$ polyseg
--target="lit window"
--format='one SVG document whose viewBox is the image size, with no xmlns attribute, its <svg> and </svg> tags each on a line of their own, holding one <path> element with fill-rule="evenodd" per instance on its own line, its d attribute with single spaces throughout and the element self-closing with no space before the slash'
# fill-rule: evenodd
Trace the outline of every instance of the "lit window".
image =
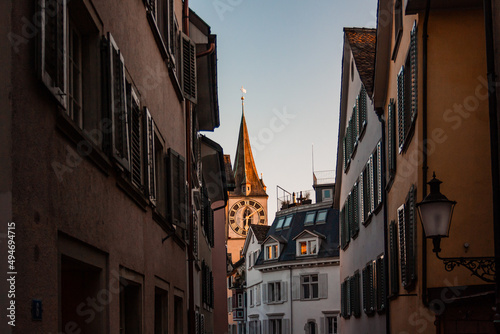
<svg viewBox="0 0 500 334">
<path fill-rule="evenodd" d="M 283 228 L 288 228 L 290 226 L 293 216 L 294 215 L 291 215 L 287 216 L 283 226 Z"/>
<path fill-rule="evenodd" d="M 276 259 L 279 257 L 279 253 L 278 244 L 272 244 L 274 245 L 270 245 L 266 246 L 266 260 Z"/>
<path fill-rule="evenodd" d="M 304 225 L 308 225 L 313 224 L 315 219 L 316 213 L 315 211 L 311 212 L 307 212 L 305 220 Z"/>
<path fill-rule="evenodd" d="M 277 221 L 276 229 L 281 229 L 285 220 L 285 217 L 281 217 L 280 219 L 279 217 L 278 223 Z"/>
<path fill-rule="evenodd" d="M 317 239 L 312 239 L 308 240 L 301 240 L 297 242 L 297 249 L 298 251 L 297 256 L 313 255 L 317 254 L 318 250 L 318 243 Z"/>
<path fill-rule="evenodd" d="M 326 210 L 322 210 L 318 212 L 316 218 L 316 223 L 322 223 L 326 222 L 327 215 L 328 211 Z"/>
</svg>

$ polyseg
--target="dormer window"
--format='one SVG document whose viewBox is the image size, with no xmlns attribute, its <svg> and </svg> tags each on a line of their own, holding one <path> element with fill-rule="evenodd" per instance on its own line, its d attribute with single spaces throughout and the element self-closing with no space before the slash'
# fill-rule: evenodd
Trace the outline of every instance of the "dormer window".
<svg viewBox="0 0 500 334">
<path fill-rule="evenodd" d="M 316 213 L 316 211 L 312 211 L 307 213 L 305 218 L 304 225 L 310 225 L 314 224 Z"/>
<path fill-rule="evenodd" d="M 320 210 L 322 211 L 318 211 L 316 218 L 316 222 L 317 224 L 321 223 L 325 223 L 327 218 L 328 210 Z"/>
<path fill-rule="evenodd" d="M 317 255 L 318 251 L 318 238 L 311 238 L 309 239 L 303 239 L 297 240 L 297 256 Z"/>
<path fill-rule="evenodd" d="M 285 217 L 280 217 L 278 221 L 276 227 L 277 230 L 282 228 L 283 226 L 284 220 L 285 222 Z"/>
<path fill-rule="evenodd" d="M 288 215 L 290 216 L 287 216 L 284 222 L 283 226 L 284 230 L 285 228 L 289 228 L 292 220 L 293 219 L 293 215 Z"/>
<path fill-rule="evenodd" d="M 265 250 L 266 248 L 265 255 L 265 260 L 273 260 L 278 258 L 279 256 L 279 244 L 277 243 L 273 244 L 266 245 Z"/>
</svg>

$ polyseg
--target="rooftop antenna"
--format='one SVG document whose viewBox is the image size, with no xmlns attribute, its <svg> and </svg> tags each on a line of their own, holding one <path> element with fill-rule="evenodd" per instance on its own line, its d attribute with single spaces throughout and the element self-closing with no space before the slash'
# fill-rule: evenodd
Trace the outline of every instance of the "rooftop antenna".
<svg viewBox="0 0 500 334">
<path fill-rule="evenodd" d="M 313 184 L 316 184 L 316 179 L 314 171 L 314 142 L 312 145 L 312 168 L 313 180 Z"/>
</svg>

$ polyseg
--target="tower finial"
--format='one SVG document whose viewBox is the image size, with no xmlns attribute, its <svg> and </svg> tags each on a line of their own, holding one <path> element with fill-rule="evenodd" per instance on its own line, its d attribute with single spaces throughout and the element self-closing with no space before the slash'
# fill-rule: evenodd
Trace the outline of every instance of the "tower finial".
<svg viewBox="0 0 500 334">
<path fill-rule="evenodd" d="M 242 85 L 240 90 L 242 93 L 241 99 L 242 101 L 242 112 L 244 115 L 244 98 L 245 100 L 244 94 L 246 94 L 246 90 Z"/>
</svg>

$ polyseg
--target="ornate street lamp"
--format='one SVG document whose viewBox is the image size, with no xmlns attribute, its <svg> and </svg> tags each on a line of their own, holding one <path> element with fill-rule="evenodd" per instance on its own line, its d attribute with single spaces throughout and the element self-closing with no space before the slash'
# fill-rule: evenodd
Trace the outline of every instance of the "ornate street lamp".
<svg viewBox="0 0 500 334">
<path fill-rule="evenodd" d="M 472 275 L 478 277 L 487 282 L 494 282 L 495 270 L 495 266 L 494 257 L 467 257 L 445 258 L 438 256 L 441 251 L 440 244 L 441 238 L 448 238 L 453 212 L 456 202 L 450 200 L 440 192 L 440 187 L 441 181 L 437 179 L 434 172 L 432 180 L 427 183 L 430 185 L 430 193 L 426 196 L 422 202 L 416 204 L 421 220 L 425 234 L 427 238 L 432 238 L 434 247 L 432 251 L 436 253 L 437 258 L 443 261 L 447 271 L 451 271 L 457 266 L 462 266 L 471 271 Z"/>
</svg>

